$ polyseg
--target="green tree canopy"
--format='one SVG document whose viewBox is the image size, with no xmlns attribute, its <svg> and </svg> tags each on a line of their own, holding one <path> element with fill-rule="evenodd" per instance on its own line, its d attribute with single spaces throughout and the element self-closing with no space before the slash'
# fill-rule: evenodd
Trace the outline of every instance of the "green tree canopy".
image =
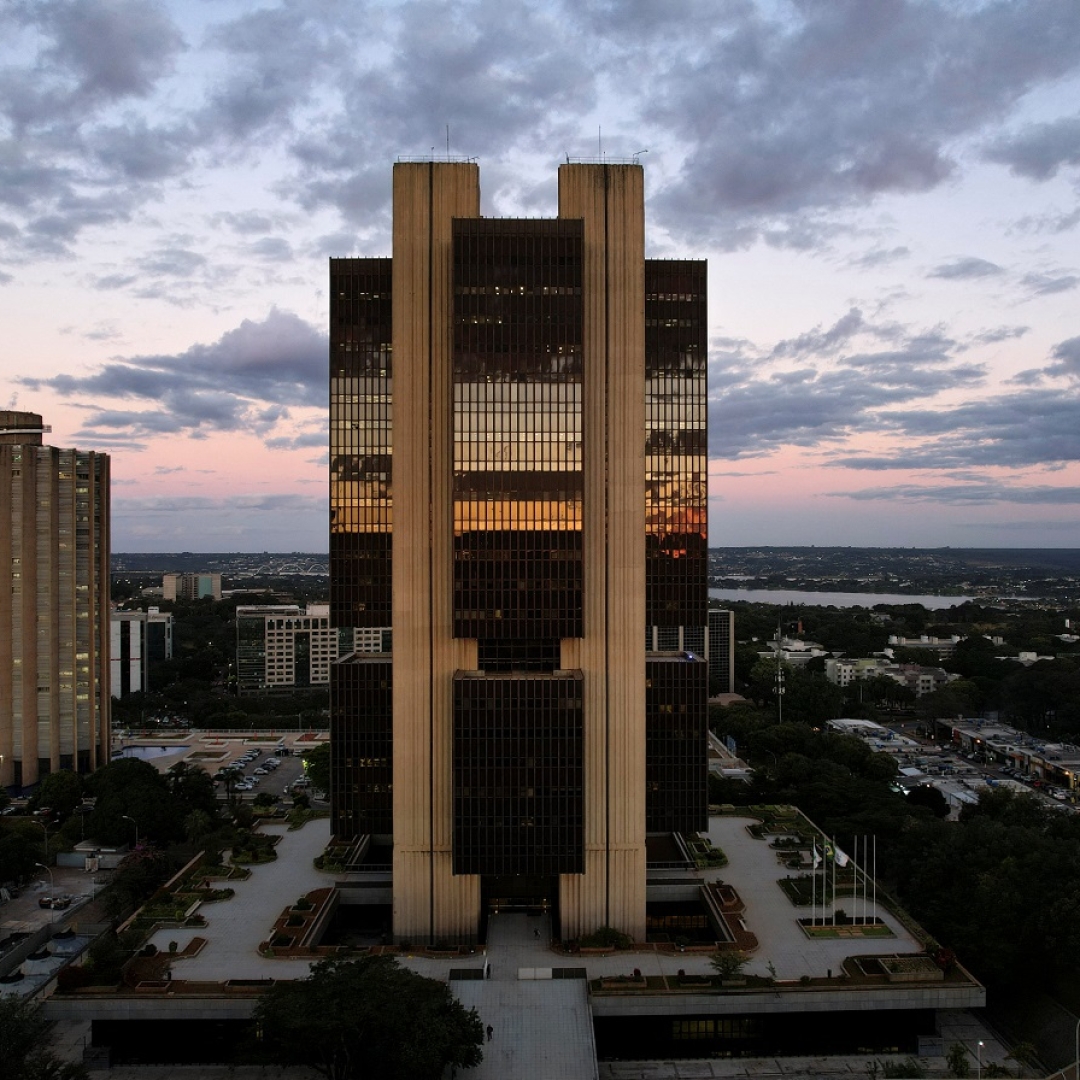
<svg viewBox="0 0 1080 1080">
<path fill-rule="evenodd" d="M 95 809 L 88 823 L 88 829 L 95 838 L 104 843 L 119 844 L 134 841 L 134 828 L 138 828 L 139 839 L 160 843 L 170 843 L 183 837 L 184 811 L 172 794 L 165 778 L 149 763 L 132 758 L 121 758 L 104 766 L 87 778 L 87 788 L 96 798 Z"/>
<path fill-rule="evenodd" d="M 314 788 L 325 793 L 330 790 L 330 758 L 331 750 L 329 742 L 324 742 L 304 754 L 304 760 L 306 773 Z"/>
<path fill-rule="evenodd" d="M 88 1080 L 89 1074 L 83 1065 L 61 1061 L 48 1047 L 51 1024 L 44 1016 L 40 1005 L 31 1002 L 20 996 L 0 996 L 0 1069 L 5 1080 Z"/>
<path fill-rule="evenodd" d="M 79 775 L 71 770 L 61 770 L 43 777 L 30 801 L 31 808 L 48 807 L 54 810 L 60 820 L 67 818 L 81 802 L 83 790 L 83 784 Z"/>
<path fill-rule="evenodd" d="M 283 1064 L 305 1064 L 331 1080 L 371 1077 L 380 1080 L 438 1080 L 448 1066 L 456 1068 L 474 1067 L 482 1061 L 483 1028 L 476 1010 L 467 1010 L 453 995 L 446 984 L 419 975 L 400 966 L 393 958 L 380 956 L 351 961 L 327 959 L 314 966 L 308 979 L 277 982 L 258 1002 L 255 1015 L 274 1061 Z"/>
</svg>

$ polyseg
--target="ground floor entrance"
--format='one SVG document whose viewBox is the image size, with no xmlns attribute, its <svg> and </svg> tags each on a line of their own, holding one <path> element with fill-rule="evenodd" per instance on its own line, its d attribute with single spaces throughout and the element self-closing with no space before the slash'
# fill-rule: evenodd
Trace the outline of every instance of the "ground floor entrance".
<svg viewBox="0 0 1080 1080">
<path fill-rule="evenodd" d="M 515 913 L 530 915 L 549 915 L 553 935 L 558 935 L 558 877 L 523 875 L 484 875 L 481 880 L 481 940 L 486 942 L 488 921 L 492 915 Z"/>
</svg>

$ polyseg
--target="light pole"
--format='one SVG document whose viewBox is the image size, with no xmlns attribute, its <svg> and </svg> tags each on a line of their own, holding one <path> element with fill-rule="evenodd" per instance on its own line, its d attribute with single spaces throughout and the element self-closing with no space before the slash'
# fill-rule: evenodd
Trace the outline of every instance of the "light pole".
<svg viewBox="0 0 1080 1080">
<path fill-rule="evenodd" d="M 46 870 L 49 875 L 50 883 L 49 907 L 50 911 L 49 922 L 51 926 L 55 921 L 55 909 L 53 906 L 53 901 L 55 897 L 55 892 L 53 872 L 49 867 L 42 863 L 36 863 L 35 865 Z"/>
<path fill-rule="evenodd" d="M 977 1080 L 981 1080 L 982 1062 L 982 1051 L 985 1043 L 981 1040 L 977 1042 Z"/>
<path fill-rule="evenodd" d="M 138 825 L 134 818 L 128 815 L 120 815 L 126 820 L 132 822 L 135 832 L 135 847 L 139 847 L 139 842 Z"/>
<path fill-rule="evenodd" d="M 36 823 L 40 825 L 43 829 L 44 835 L 44 850 L 43 857 L 46 864 L 48 860 L 48 842 L 47 823 L 42 820 L 36 820 Z M 44 864 L 36 864 L 40 866 Z"/>
</svg>

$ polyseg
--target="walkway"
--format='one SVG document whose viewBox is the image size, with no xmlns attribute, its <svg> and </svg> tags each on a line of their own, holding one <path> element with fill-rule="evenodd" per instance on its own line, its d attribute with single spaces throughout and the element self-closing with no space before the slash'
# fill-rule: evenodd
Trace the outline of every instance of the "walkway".
<svg viewBox="0 0 1080 1080">
<path fill-rule="evenodd" d="M 199 910 L 209 923 L 206 929 L 160 930 L 149 939 L 160 950 L 168 950 L 169 942 L 176 941 L 180 950 L 195 936 L 207 938 L 207 944 L 197 956 L 175 960 L 173 970 L 174 979 L 203 980 L 270 978 L 304 978 L 310 967 L 310 961 L 262 958 L 258 952 L 258 945 L 266 939 L 274 923 L 284 909 L 313 888 L 332 884 L 333 876 L 320 874 L 312 865 L 312 860 L 323 851 L 329 839 L 329 819 L 323 818 L 307 822 L 301 829 L 292 831 L 281 825 L 263 825 L 263 833 L 281 835 L 275 861 L 253 867 L 248 880 L 227 883 L 236 891 L 231 900 L 203 904 Z"/>
<path fill-rule="evenodd" d="M 777 883 L 785 875 L 797 873 L 784 868 L 767 840 L 755 839 L 746 830 L 752 819 L 732 816 L 714 816 L 709 819 L 708 837 L 729 858 L 729 865 L 710 875 L 731 884 L 747 902 L 746 922 L 758 938 L 759 946 L 746 968 L 748 973 L 764 976 L 770 974 L 767 965 L 771 961 L 780 980 L 798 978 L 805 974 L 823 978 L 829 970 L 838 975 L 845 957 L 861 954 L 878 954 L 883 952 L 918 953 L 922 948 L 907 929 L 879 903 L 877 914 L 895 934 L 894 938 L 872 938 L 808 939 L 798 924 L 798 918 L 810 916 L 810 907 L 795 908 Z M 853 910 L 854 899 L 841 895 L 838 906 Z"/>
<path fill-rule="evenodd" d="M 558 963 L 552 953 L 540 954 L 550 935 L 549 917 L 504 914 L 492 917 L 489 926 L 490 978 L 482 981 L 453 980 L 450 986 L 464 1005 L 476 1008 L 484 1025 L 493 1028 L 492 1039 L 485 1043 L 483 1064 L 460 1075 L 483 1080 L 553 1080 L 595 1080 L 597 1073 L 592 1025 L 585 980 L 519 980 L 519 968 Z"/>
</svg>

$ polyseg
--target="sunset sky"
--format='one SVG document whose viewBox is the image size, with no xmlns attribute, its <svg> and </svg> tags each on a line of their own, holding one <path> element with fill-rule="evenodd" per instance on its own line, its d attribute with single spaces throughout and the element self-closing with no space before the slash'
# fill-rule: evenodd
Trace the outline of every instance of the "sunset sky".
<svg viewBox="0 0 1080 1080">
<path fill-rule="evenodd" d="M 565 160 L 639 157 L 646 174 L 648 255 L 709 259 L 711 545 L 1080 546 L 1080 4 L 1075 0 L 600 0 L 365 3 L 361 0 L 8 0 L 0 6 L 0 405 L 43 413 L 54 443 L 112 454 L 114 551 L 327 550 L 327 258 L 388 254 L 392 162 L 448 153 L 479 161 L 485 215 L 555 216 L 557 164 Z"/>
</svg>

